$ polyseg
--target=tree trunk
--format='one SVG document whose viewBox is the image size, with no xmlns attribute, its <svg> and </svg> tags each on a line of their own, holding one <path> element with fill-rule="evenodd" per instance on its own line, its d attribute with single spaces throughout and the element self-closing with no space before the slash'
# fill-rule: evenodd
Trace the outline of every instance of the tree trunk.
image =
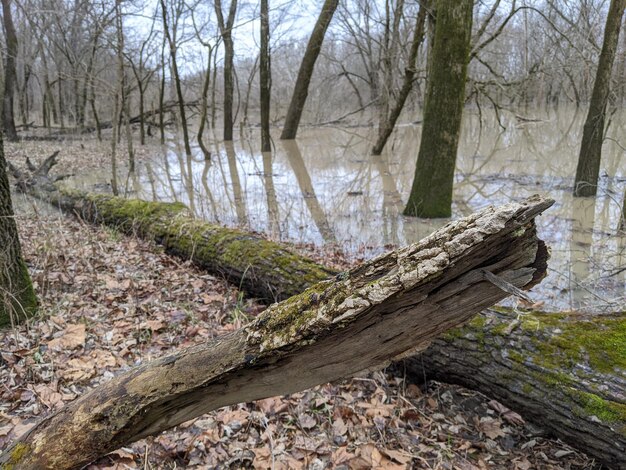
<svg viewBox="0 0 626 470">
<path fill-rule="evenodd" d="M 424 112 L 424 122 L 414 180 L 404 215 L 433 218 L 438 217 L 451 217 L 451 211 L 454 174 L 465 92 L 466 74 L 470 48 L 473 6 L 473 0 L 438 0 L 436 26 L 428 88 Z"/>
<path fill-rule="evenodd" d="M 188 157 L 192 156 L 186 117 L 184 100 L 179 72 L 177 62 L 177 46 L 174 39 L 171 34 L 168 26 L 167 17 L 167 12 L 165 0 L 161 0 L 163 26 L 166 38 L 169 46 L 174 82 L 178 100 L 181 125 L 183 137 L 185 152 Z"/>
<path fill-rule="evenodd" d="M 309 85 L 314 69 L 315 64 L 320 52 L 325 35 L 340 0 L 325 0 L 325 1 L 308 43 L 302 60 L 291 100 L 286 117 L 282 133 L 280 138 L 284 140 L 290 140 L 295 139 L 303 110 L 308 94 Z"/>
<path fill-rule="evenodd" d="M 231 0 L 228 17 L 225 22 L 223 16 L 221 0 L 216 0 L 214 4 L 220 30 L 224 45 L 224 65 L 223 69 L 224 77 L 224 108 L 223 112 L 224 126 L 224 141 L 233 141 L 233 101 L 234 87 L 233 74 L 234 46 L 232 36 L 232 30 L 236 14 L 237 6 L 237 0 Z"/>
<path fill-rule="evenodd" d="M 7 164 L 5 159 L 2 133 L 0 130 L 0 328 L 11 326 L 33 315 L 37 308 L 37 301 L 29 274 L 21 253 L 21 248 L 13 212 L 8 176 L 6 172 Z"/>
<path fill-rule="evenodd" d="M 495 398 L 568 443 L 586 452 L 611 468 L 626 469 L 626 314 L 585 316 L 575 313 L 522 313 L 488 310 L 460 329 L 451 331 L 435 341 L 420 355 L 406 360 L 407 369 L 416 380 L 432 379 L 460 384 Z"/>
<path fill-rule="evenodd" d="M 245 292 L 268 303 L 282 300 L 298 294 L 315 283 L 333 276 L 335 272 L 295 253 L 281 245 L 239 230 L 227 228 L 193 219 L 189 210 L 182 204 L 131 200 L 108 195 L 87 193 L 64 189 L 50 191 L 50 184 L 41 184 L 39 177 L 30 182 L 21 185 L 22 190 L 47 201 L 68 213 L 77 214 L 89 221 L 110 225 L 127 232 L 136 233 L 163 245 L 168 253 L 191 260 L 197 265 L 231 281 Z M 12 167 L 17 178 L 23 180 L 23 176 Z M 52 166 L 54 162 L 46 164 Z"/>
<path fill-rule="evenodd" d="M 552 201 L 535 198 L 494 209 L 490 208 L 445 227 L 418 243 L 357 266 L 336 279 L 320 282 L 295 297 L 271 306 L 250 324 L 235 332 L 165 357 L 126 372 L 86 394 L 37 424 L 0 456 L 0 464 L 15 469 L 78 468 L 103 455 L 138 439 L 155 434 L 219 407 L 297 391 L 383 365 L 397 356 L 425 348 L 434 337 L 469 320 L 474 314 L 509 295 L 487 279 L 492 277 L 514 289 L 533 286 L 545 275 L 547 248 L 536 236 L 534 217 L 551 205 Z"/>
<path fill-rule="evenodd" d="M 165 55 L 166 39 L 164 38 L 162 43 L 161 52 L 161 76 L 159 90 L 159 108 L 161 111 L 159 114 L 160 143 L 163 145 L 165 144 L 165 124 L 164 120 L 163 109 L 165 97 L 165 89 L 166 83 L 165 74 L 166 68 Z"/>
<path fill-rule="evenodd" d="M 261 152 L 271 152 L 270 119 L 271 74 L 271 56 L 269 46 L 270 37 L 269 18 L 269 9 L 268 0 L 261 0 L 261 32 L 260 36 L 261 40 L 260 53 L 260 107 L 261 129 Z"/>
<path fill-rule="evenodd" d="M 2 5 L 4 28 L 6 39 L 6 53 L 4 67 L 4 72 L 3 119 L 4 131 L 9 141 L 17 141 L 18 137 L 15 125 L 14 114 L 14 97 L 17 78 L 16 73 L 16 60 L 18 53 L 18 41 L 12 17 L 11 8 L 11 0 L 2 0 Z"/>
<path fill-rule="evenodd" d="M 213 47 L 209 46 L 208 49 L 207 70 L 205 75 L 202 92 L 201 103 L 201 116 L 197 136 L 198 143 L 204 155 L 205 160 L 207 161 L 211 159 L 211 152 L 206 146 L 203 140 L 203 136 L 208 116 L 208 95 L 211 79 L 211 68 L 213 52 Z"/>
<path fill-rule="evenodd" d="M 601 149 L 604 137 L 605 113 L 610 91 L 612 68 L 618 44 L 622 18 L 626 4 L 626 0 L 611 0 L 605 28 L 603 47 L 600 56 L 588 114 L 583 129 L 583 136 L 579 156 L 575 180 L 574 196 L 592 196 L 596 195 L 601 158 Z"/>
</svg>

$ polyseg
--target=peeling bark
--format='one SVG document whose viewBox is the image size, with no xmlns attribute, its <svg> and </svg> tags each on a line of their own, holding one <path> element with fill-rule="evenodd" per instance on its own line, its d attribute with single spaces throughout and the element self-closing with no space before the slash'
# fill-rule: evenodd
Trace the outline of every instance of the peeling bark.
<svg viewBox="0 0 626 470">
<path fill-rule="evenodd" d="M 531 287 L 542 279 L 546 271 L 547 250 L 543 242 L 537 238 L 534 218 L 552 204 L 551 200 L 534 197 L 520 203 L 513 203 L 497 208 L 491 207 L 448 225 L 418 243 L 376 258 L 332 279 L 317 283 L 299 295 L 271 306 L 251 323 L 237 331 L 130 370 L 88 393 L 42 421 L 18 440 L 0 458 L 0 464 L 16 469 L 37 468 L 78 468 L 113 450 L 138 439 L 157 433 L 222 406 L 293 392 L 351 375 L 365 369 L 380 367 L 394 358 L 426 348 L 432 339 L 449 329 L 467 322 L 473 315 L 509 295 L 495 284 L 504 282 L 510 289 Z M 495 275 L 499 283 L 488 281 Z"/>
</svg>

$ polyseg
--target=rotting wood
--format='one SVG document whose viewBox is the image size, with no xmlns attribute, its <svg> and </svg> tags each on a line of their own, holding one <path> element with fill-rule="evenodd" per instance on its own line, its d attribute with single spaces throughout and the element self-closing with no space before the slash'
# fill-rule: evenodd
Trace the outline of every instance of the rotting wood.
<svg viewBox="0 0 626 470">
<path fill-rule="evenodd" d="M 537 196 L 522 202 L 485 210 L 449 224 L 417 243 L 371 260 L 332 279 L 317 283 L 298 295 L 271 306 L 248 325 L 237 331 L 146 364 L 126 372 L 86 394 L 40 422 L 0 456 L 0 464 L 15 469 L 78 468 L 103 455 L 135 440 L 152 435 L 222 406 L 293 392 L 351 375 L 362 370 L 381 367 L 395 357 L 426 348 L 432 339 L 449 329 L 465 323 L 476 313 L 509 295 L 484 278 L 488 271 L 508 284 L 526 289 L 538 283 L 545 275 L 548 252 L 543 242 L 537 238 L 534 218 L 554 202 Z"/>
</svg>

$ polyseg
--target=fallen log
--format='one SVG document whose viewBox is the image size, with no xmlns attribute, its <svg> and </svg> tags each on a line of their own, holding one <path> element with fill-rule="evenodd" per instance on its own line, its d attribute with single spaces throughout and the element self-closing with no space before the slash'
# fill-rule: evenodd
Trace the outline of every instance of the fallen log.
<svg viewBox="0 0 626 470">
<path fill-rule="evenodd" d="M 552 204 L 551 200 L 535 197 L 523 202 L 485 210 L 450 224 L 414 245 L 386 254 L 352 269 L 330 280 L 319 282 L 298 295 L 269 307 L 250 324 L 237 331 L 135 368 L 98 387 L 37 424 L 0 456 L 0 464 L 11 469 L 57 469 L 78 468 L 107 453 L 135 440 L 152 435 L 222 406 L 293 392 L 345 377 L 366 369 L 378 368 L 395 357 L 425 348 L 434 337 L 469 320 L 473 315 L 519 289 L 532 287 L 545 276 L 548 252 L 543 242 L 537 238 L 534 218 Z"/>
<path fill-rule="evenodd" d="M 97 194 L 57 187 L 55 183 L 65 176 L 53 178 L 48 173 L 56 161 L 56 153 L 49 157 L 37 168 L 26 174 L 10 163 L 9 168 L 16 179 L 18 190 L 50 203 L 62 210 L 76 215 L 87 221 L 109 225 L 128 233 L 134 233 L 163 245 L 166 252 L 192 261 L 196 265 L 213 273 L 224 277 L 249 295 L 268 303 L 283 300 L 300 293 L 315 283 L 333 276 L 335 272 L 297 254 L 285 246 L 240 230 L 227 228 L 195 219 L 184 204 L 147 201 L 123 198 L 105 194 Z"/>
<path fill-rule="evenodd" d="M 169 112 L 178 110 L 179 106 L 178 101 L 171 101 L 164 103 L 163 108 L 152 110 L 130 117 L 129 122 L 131 124 L 137 124 L 141 122 L 142 118 L 145 120 Z M 61 136 L 67 134 L 72 134 L 76 133 L 83 134 L 95 132 L 98 128 L 101 130 L 110 129 L 113 125 L 113 121 L 105 121 L 96 126 L 95 125 L 89 126 L 85 126 L 78 128 L 66 129 L 57 133 L 47 136 Z M 184 107 L 197 108 L 200 103 L 197 101 L 192 101 L 184 103 Z"/>
<path fill-rule="evenodd" d="M 559 339 L 551 333 L 568 325 L 580 325 L 574 331 L 584 331 L 593 325 L 587 318 L 574 315 L 549 315 L 545 317 L 558 323 L 547 328 L 546 322 L 539 322 L 533 331 L 521 327 L 506 329 L 507 321 L 516 325 L 517 313 L 508 318 L 493 311 L 487 311 L 481 324 L 466 326 L 454 333 L 453 340 L 436 341 L 428 349 L 423 364 L 419 356 L 405 364 L 407 372 L 417 378 L 429 377 L 462 384 L 496 398 L 553 434 L 611 467 L 626 468 L 624 440 L 626 435 L 626 399 L 623 391 L 626 378 L 626 339 L 612 343 L 597 343 L 615 352 L 622 360 L 614 360 L 614 371 L 609 373 L 597 362 L 585 365 L 588 375 L 583 381 L 580 375 L 584 361 L 564 361 L 552 370 L 549 362 L 543 361 L 542 367 L 537 366 L 537 344 L 528 338 L 542 342 L 547 338 Z M 313 284 L 336 273 L 286 250 L 284 246 L 268 242 L 252 235 L 188 219 L 186 209 L 182 205 L 115 199 L 110 196 L 97 196 L 65 190 L 58 190 L 47 176 L 47 171 L 35 171 L 30 178 L 13 168 L 20 189 L 74 213 L 128 230 L 135 230 L 163 244 L 168 252 L 178 255 L 214 272 L 222 273 L 247 293 L 270 301 L 274 299 L 280 300 L 299 293 Z M 598 324 L 606 337 L 618 338 L 626 328 L 623 323 Z M 544 387 L 534 387 L 527 377 L 535 377 L 535 381 L 566 387 L 569 399 Z M 580 349 L 576 357 L 586 357 L 589 342 L 578 342 Z M 588 383 L 617 385 L 597 390 L 589 387 Z M 613 411 L 605 413 L 596 411 L 600 405 Z M 215 243 L 215 248 L 206 247 L 202 242 Z M 512 357 L 527 358 L 510 363 Z M 235 244 L 223 243 L 222 239 L 230 240 Z M 466 362 L 459 361 L 458 356 L 466 357 Z M 214 236 L 202 235 L 203 229 Z M 502 376 L 510 378 L 505 385 Z M 165 229 L 170 221 L 173 229 Z M 473 344 L 468 338 L 478 338 Z M 50 161 L 41 166 L 51 167 Z M 501 331 L 508 331 L 505 339 Z M 613 442 L 613 448 L 606 449 Z"/>
<path fill-rule="evenodd" d="M 405 359 L 406 371 L 416 380 L 433 379 L 449 383 L 456 383 L 481 392 L 504 403 L 510 408 L 522 412 L 524 417 L 568 443 L 584 451 L 610 468 L 626 469 L 626 314 L 588 316 L 577 313 L 514 312 L 506 309 L 490 309 L 476 317 L 463 328 L 452 330 L 433 342 L 430 347 L 417 356 Z"/>
</svg>

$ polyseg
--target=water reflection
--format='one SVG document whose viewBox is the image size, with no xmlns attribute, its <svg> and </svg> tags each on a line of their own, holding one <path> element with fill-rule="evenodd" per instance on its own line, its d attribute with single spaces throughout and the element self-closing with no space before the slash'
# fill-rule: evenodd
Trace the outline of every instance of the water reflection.
<svg viewBox="0 0 626 470">
<path fill-rule="evenodd" d="M 289 141 L 281 141 L 285 154 L 298 183 L 303 198 L 306 204 L 318 231 L 326 243 L 335 243 L 336 240 L 325 213 L 320 204 L 317 197 L 308 171 L 300 151 L 297 141 L 293 140 Z"/>
<path fill-rule="evenodd" d="M 199 217 L 225 224 L 265 232 L 275 239 L 318 244 L 335 244 L 352 257 L 370 257 L 392 247 L 415 242 L 446 222 L 442 220 L 428 221 L 403 217 L 401 213 L 412 182 L 421 128 L 408 124 L 397 129 L 382 156 L 369 156 L 373 134 L 371 128 L 327 128 L 303 129 L 297 142 L 280 142 L 273 154 L 255 152 L 260 138 L 257 130 L 249 130 L 241 135 L 250 139 L 232 143 L 211 142 L 212 160 L 205 161 L 200 150 L 196 149 L 197 160 L 185 158 L 177 140 L 170 141 L 162 153 L 147 164 L 138 167 L 136 184 L 139 197 L 160 200 L 179 200 L 189 205 Z M 498 204 L 521 199 L 538 192 L 554 198 L 558 202 L 539 221 L 541 235 L 553 249 L 549 276 L 534 295 L 550 309 L 617 308 L 624 299 L 626 271 L 618 271 L 626 263 L 625 238 L 617 235 L 625 177 L 622 147 L 612 140 L 625 135 L 625 123 L 621 116 L 614 117 L 603 151 L 603 167 L 598 198 L 574 200 L 571 195 L 584 114 L 573 109 L 525 111 L 534 121 L 519 120 L 512 114 L 501 114 L 502 128 L 494 115 L 467 112 L 463 124 L 456 179 L 453 210 L 456 217 L 468 214 L 489 204 Z M 74 181 L 78 185 L 86 185 L 85 179 Z"/>
</svg>

